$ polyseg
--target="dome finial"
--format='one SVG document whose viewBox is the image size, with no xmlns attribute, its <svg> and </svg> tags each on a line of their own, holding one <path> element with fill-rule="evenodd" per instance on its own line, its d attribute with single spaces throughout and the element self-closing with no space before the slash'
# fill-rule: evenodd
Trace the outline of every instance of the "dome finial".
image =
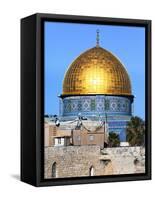
<svg viewBox="0 0 155 200">
<path fill-rule="evenodd" d="M 99 29 L 97 29 L 96 32 L 96 47 L 99 47 Z"/>
</svg>

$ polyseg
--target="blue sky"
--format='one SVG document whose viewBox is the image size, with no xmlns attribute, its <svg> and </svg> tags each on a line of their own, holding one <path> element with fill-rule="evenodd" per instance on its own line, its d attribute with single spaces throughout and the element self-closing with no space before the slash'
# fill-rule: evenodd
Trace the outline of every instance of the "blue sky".
<svg viewBox="0 0 155 200">
<path fill-rule="evenodd" d="M 132 92 L 135 97 L 134 102 L 134 115 L 141 116 L 144 120 L 145 116 L 145 29 L 142 27 L 133 27 L 102 25 L 77 24 L 71 23 L 65 23 L 45 22 L 45 88 L 45 114 L 59 114 L 59 100 L 58 95 L 62 94 L 62 84 L 65 73 L 68 67 L 75 58 L 80 54 L 86 50 L 95 46 L 96 44 L 96 30 L 99 29 L 100 31 L 100 46 L 108 50 L 118 57 L 124 65 L 127 70 L 131 80 L 132 86 Z"/>
</svg>

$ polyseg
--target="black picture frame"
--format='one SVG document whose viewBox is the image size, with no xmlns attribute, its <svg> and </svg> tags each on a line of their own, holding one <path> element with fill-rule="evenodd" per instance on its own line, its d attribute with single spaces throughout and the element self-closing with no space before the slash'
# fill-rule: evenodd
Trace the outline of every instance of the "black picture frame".
<svg viewBox="0 0 155 200">
<path fill-rule="evenodd" d="M 60 185 L 81 184 L 96 183 L 126 181 L 147 180 L 151 180 L 151 20 L 128 19 L 112 18 L 68 15 L 46 14 L 38 13 L 21 19 L 21 173 L 21 181 L 28 183 L 35 186 L 53 186 Z M 44 63 L 44 58 L 43 54 L 44 50 L 44 42 L 43 40 L 44 36 L 43 25 L 44 21 L 65 22 L 95 24 L 103 24 L 125 26 L 145 27 L 145 69 L 146 73 L 145 75 L 146 97 L 145 95 L 146 103 L 146 133 L 145 137 L 146 145 L 146 173 L 144 174 L 117 175 L 105 176 L 84 177 L 68 178 L 49 179 L 44 179 L 43 174 L 44 169 L 43 162 L 44 158 L 43 151 L 44 138 L 43 135 L 44 97 L 44 71 L 43 67 Z"/>
</svg>

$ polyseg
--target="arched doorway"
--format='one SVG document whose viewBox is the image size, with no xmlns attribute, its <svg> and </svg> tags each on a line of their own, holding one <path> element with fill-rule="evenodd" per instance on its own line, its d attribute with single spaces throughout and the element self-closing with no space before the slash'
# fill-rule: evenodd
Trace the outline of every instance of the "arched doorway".
<svg viewBox="0 0 155 200">
<path fill-rule="evenodd" d="M 52 166 L 52 177 L 55 178 L 57 177 L 57 165 L 55 161 Z"/>
<path fill-rule="evenodd" d="M 95 170 L 93 166 L 92 165 L 89 169 L 89 176 L 94 176 L 95 174 Z"/>
</svg>

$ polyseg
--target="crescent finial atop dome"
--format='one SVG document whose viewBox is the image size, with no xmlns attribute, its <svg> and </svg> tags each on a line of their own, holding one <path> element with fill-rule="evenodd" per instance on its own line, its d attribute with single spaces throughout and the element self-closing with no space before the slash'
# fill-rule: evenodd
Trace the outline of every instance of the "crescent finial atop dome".
<svg viewBox="0 0 155 200">
<path fill-rule="evenodd" d="M 96 47 L 99 47 L 99 38 L 100 40 L 99 35 L 99 29 L 97 29 L 96 32 Z"/>
</svg>

